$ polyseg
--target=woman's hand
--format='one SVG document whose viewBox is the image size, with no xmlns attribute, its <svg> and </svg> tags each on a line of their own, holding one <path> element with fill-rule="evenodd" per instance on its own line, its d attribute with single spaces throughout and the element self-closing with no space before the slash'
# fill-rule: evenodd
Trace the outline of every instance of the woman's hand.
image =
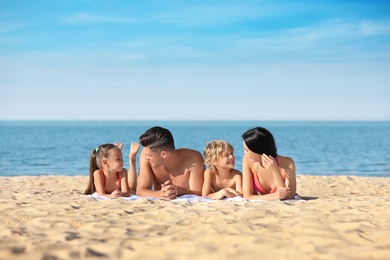
<svg viewBox="0 0 390 260">
<path fill-rule="evenodd" d="M 273 171 L 278 169 L 278 167 L 274 158 L 271 156 L 264 154 L 261 156 L 262 167 L 266 169 L 267 170 Z"/>
<path fill-rule="evenodd" d="M 288 199 L 292 198 L 291 197 L 291 192 L 289 187 L 284 187 L 286 188 L 277 188 L 277 189 L 274 194 L 275 194 L 275 199 L 283 200 Z"/>
</svg>

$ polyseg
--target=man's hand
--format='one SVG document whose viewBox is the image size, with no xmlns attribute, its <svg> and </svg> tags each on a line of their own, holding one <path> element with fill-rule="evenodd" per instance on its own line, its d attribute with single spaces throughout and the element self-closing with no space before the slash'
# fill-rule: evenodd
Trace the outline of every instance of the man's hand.
<svg viewBox="0 0 390 260">
<path fill-rule="evenodd" d="M 131 160 L 135 159 L 138 152 L 140 148 L 140 145 L 138 143 L 134 142 L 132 142 L 130 146 L 129 156 L 129 160 Z"/>
<path fill-rule="evenodd" d="M 161 186 L 161 198 L 166 199 L 175 199 L 177 196 L 178 195 L 177 186 L 171 184 L 170 179 L 163 184 Z"/>
</svg>

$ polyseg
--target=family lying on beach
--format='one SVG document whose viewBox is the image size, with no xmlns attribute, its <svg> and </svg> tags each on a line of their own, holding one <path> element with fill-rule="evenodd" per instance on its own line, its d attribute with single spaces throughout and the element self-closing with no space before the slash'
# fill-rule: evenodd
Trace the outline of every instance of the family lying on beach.
<svg viewBox="0 0 390 260">
<path fill-rule="evenodd" d="M 247 131 L 242 135 L 244 152 L 242 164 L 242 172 L 234 168 L 235 164 L 234 147 L 224 140 L 214 140 L 207 143 L 204 152 L 204 158 L 199 151 L 186 148 L 175 149 L 174 138 L 168 129 L 157 126 L 149 129 L 139 137 L 139 142 L 143 147 L 139 160 L 140 166 L 138 176 L 136 170 L 136 156 L 140 148 L 139 144 L 135 142 L 131 143 L 129 155 L 129 170 L 123 169 L 122 143 L 103 144 L 93 150 L 90 159 L 90 171 L 89 184 L 84 194 L 92 194 L 96 192 L 99 196 L 112 198 L 119 197 L 127 197 L 134 193 L 138 196 L 166 199 L 174 199 L 180 196 L 190 194 L 207 197 L 215 200 L 240 196 L 250 200 L 279 200 L 294 199 L 296 195 L 296 173 L 294 161 L 289 157 L 278 155 L 273 135 L 266 128 L 256 127 Z"/>
</svg>

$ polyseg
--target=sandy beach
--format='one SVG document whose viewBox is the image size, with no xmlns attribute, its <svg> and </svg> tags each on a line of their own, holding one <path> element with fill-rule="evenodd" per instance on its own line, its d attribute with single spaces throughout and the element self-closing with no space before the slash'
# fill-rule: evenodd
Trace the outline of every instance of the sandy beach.
<svg viewBox="0 0 390 260">
<path fill-rule="evenodd" d="M 88 176 L 19 176 L 17 177 L 0 177 L 1 216 L 0 221 L 0 259 L 259 259 L 263 258 L 282 259 L 390 259 L 390 178 L 343 176 L 332 177 L 314 176 L 298 176 L 298 192 L 303 199 L 296 201 L 257 202 L 244 201 L 224 201 L 212 202 L 151 200 L 144 198 L 132 201 L 120 199 L 98 200 L 82 195 L 88 180 Z"/>
</svg>

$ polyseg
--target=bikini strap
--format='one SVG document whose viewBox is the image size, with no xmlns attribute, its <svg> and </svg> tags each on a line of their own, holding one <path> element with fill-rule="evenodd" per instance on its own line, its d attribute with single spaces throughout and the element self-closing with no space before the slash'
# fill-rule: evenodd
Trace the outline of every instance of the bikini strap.
<svg viewBox="0 0 390 260">
<path fill-rule="evenodd" d="M 275 161 L 276 161 L 278 167 L 280 167 L 279 160 L 278 162 L 278 157 L 275 157 Z"/>
</svg>

